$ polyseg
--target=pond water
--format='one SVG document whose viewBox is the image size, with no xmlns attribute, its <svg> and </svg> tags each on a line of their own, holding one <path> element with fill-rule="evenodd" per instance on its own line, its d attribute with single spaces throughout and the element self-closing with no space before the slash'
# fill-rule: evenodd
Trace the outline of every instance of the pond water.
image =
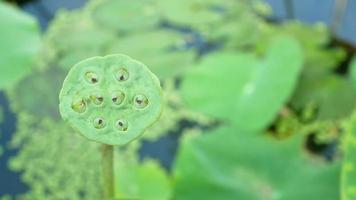
<svg viewBox="0 0 356 200">
<path fill-rule="evenodd" d="M 11 138 L 16 128 L 16 116 L 10 110 L 6 99 L 4 94 L 0 92 L 0 105 L 2 106 L 4 114 L 4 119 L 2 123 L 0 123 L 0 146 L 5 148 L 4 154 L 0 156 L 0 196 L 4 194 L 13 194 L 22 193 L 26 191 L 26 186 L 21 183 L 20 179 L 19 174 L 12 172 L 8 169 L 8 160 L 18 152 L 16 150 L 12 150 L 6 149 L 6 145 Z"/>
</svg>

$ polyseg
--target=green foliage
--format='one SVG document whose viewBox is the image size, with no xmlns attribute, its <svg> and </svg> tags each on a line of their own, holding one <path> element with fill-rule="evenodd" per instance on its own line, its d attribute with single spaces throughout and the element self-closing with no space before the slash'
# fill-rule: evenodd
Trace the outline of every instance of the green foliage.
<svg viewBox="0 0 356 200">
<path fill-rule="evenodd" d="M 292 106 L 296 109 L 302 109 L 305 105 L 312 104 L 316 105 L 317 113 L 315 114 L 317 119 L 324 120 L 338 119 L 343 118 L 350 115 L 355 106 L 356 98 L 356 90 L 354 90 L 351 84 L 345 78 L 338 75 L 332 74 L 322 74 L 314 73 L 310 70 L 302 73 L 302 82 L 300 82 L 292 100 Z"/>
<path fill-rule="evenodd" d="M 129 55 L 140 60 L 144 60 L 148 67 L 161 79 L 170 78 L 181 74 L 183 70 L 187 68 L 193 61 L 195 57 L 195 53 L 191 51 L 184 50 L 184 46 L 185 42 L 182 37 L 182 34 L 171 31 L 165 30 L 161 30 L 159 31 L 153 31 L 141 33 L 133 34 L 128 37 L 125 37 L 115 43 L 109 48 L 108 52 L 117 53 L 124 53 Z"/>
<path fill-rule="evenodd" d="M 19 80 L 31 72 L 33 61 L 34 63 L 34 57 L 38 51 L 40 46 L 40 35 L 39 28 L 36 22 L 32 17 L 5 3 L 1 2 L 0 5 L 0 19 L 4 19 L 0 21 L 1 34 L 0 41 L 1 46 L 0 47 L 1 56 L 0 61 L 1 70 L 0 77 L 0 89 L 8 88 L 10 87 Z"/>
<path fill-rule="evenodd" d="M 91 12 L 92 19 L 97 22 L 103 26 L 113 30 L 126 31 L 134 29 L 144 29 L 151 28 L 158 25 L 159 21 L 159 15 L 157 12 L 157 6 L 155 0 L 144 0 L 122 1 L 100 0 L 96 0 L 93 4 Z"/>
<path fill-rule="evenodd" d="M 100 177 L 100 168 L 96 166 L 101 162 L 97 143 L 89 142 L 78 135 L 73 133 L 73 130 L 60 121 L 53 121 L 49 119 L 44 119 L 40 121 L 32 116 L 22 113 L 19 116 L 19 124 L 17 132 L 10 144 L 12 148 L 21 148 L 20 152 L 16 157 L 11 160 L 10 165 L 11 169 L 22 173 L 21 177 L 23 182 L 29 186 L 29 191 L 18 198 L 23 199 L 46 199 L 50 200 L 67 199 L 71 199 L 75 200 L 80 199 L 99 199 L 101 186 Z"/>
<path fill-rule="evenodd" d="M 353 114 L 349 120 L 345 123 L 345 128 L 347 129 L 346 134 L 343 139 L 343 143 L 342 147 L 344 155 L 342 167 L 341 182 L 342 186 L 341 195 L 341 199 L 344 200 L 351 200 L 356 198 L 356 184 L 355 179 L 356 174 L 355 167 L 356 160 L 355 153 L 354 154 L 356 145 L 355 147 L 356 121 L 356 115 L 354 112 Z"/>
<path fill-rule="evenodd" d="M 58 95 L 60 91 L 63 80 L 65 77 L 63 70 L 56 68 L 50 68 L 40 71 L 36 70 L 30 75 L 26 77 L 13 87 L 13 89 L 7 92 L 11 107 L 15 112 L 25 112 L 33 116 L 38 118 L 49 117 L 53 119 L 60 119 L 58 108 L 59 101 L 58 99 Z"/>
<path fill-rule="evenodd" d="M 164 102 L 162 114 L 158 121 L 154 124 L 148 129 L 143 136 L 145 140 L 154 141 L 158 139 L 162 136 L 170 132 L 174 132 L 178 131 L 179 127 L 179 122 L 186 120 L 189 121 L 194 122 L 202 126 L 209 126 L 213 124 L 213 120 L 209 119 L 204 115 L 190 110 L 185 107 L 178 92 L 175 88 L 173 80 L 169 79 L 164 82 L 163 95 Z"/>
<path fill-rule="evenodd" d="M 157 162 L 149 160 L 142 163 L 134 164 L 129 164 L 125 163 L 125 160 L 120 160 L 119 163 L 123 163 L 116 168 L 118 184 L 116 193 L 118 197 L 122 198 L 133 199 L 158 200 L 169 200 L 171 196 L 171 184 L 167 175 L 162 168 Z"/>
<path fill-rule="evenodd" d="M 178 24 L 191 25 L 191 26 L 198 25 L 213 23 L 222 20 L 222 12 L 213 12 L 212 9 L 215 6 L 220 6 L 222 1 L 214 0 L 193 0 L 175 1 L 171 1 L 159 0 L 158 5 L 161 9 L 162 14 L 164 18 L 168 20 Z"/>
<path fill-rule="evenodd" d="M 75 64 L 84 59 L 89 57 L 101 55 L 107 45 L 115 39 L 115 34 L 109 31 L 103 30 L 97 27 L 84 12 L 66 12 L 64 11 L 59 13 L 55 20 L 52 22 L 53 24 L 49 29 L 44 39 L 43 47 L 41 50 L 41 58 L 39 62 L 40 67 L 44 68 L 46 67 L 55 65 L 67 71 Z M 77 22 L 74 25 L 73 21 Z"/>
<path fill-rule="evenodd" d="M 111 145 L 123 145 L 128 143 L 143 134 L 144 130 L 157 121 L 162 111 L 162 92 L 158 78 L 143 64 L 124 55 L 118 54 L 101 57 L 95 57 L 89 58 L 75 65 L 69 72 L 64 82 L 59 96 L 60 102 L 59 106 L 61 115 L 65 121 L 67 121 L 80 133 L 89 139 Z"/>
<path fill-rule="evenodd" d="M 292 22 L 285 24 L 281 27 L 282 31 L 294 36 L 299 39 L 300 42 L 304 48 L 305 61 L 306 61 L 305 65 L 309 67 L 321 68 L 328 69 L 335 69 L 340 62 L 345 58 L 345 51 L 339 47 L 324 48 L 329 44 L 331 39 L 327 27 L 323 24 L 315 24 L 314 26 L 310 27 L 300 22 Z M 275 27 L 275 33 L 281 30 L 277 29 L 280 27 Z"/>
<path fill-rule="evenodd" d="M 213 117 L 227 120 L 235 124 L 238 129 L 249 130 L 261 130 L 269 124 L 286 101 L 291 93 L 296 83 L 302 64 L 302 54 L 301 49 L 296 41 L 290 38 L 279 38 L 273 42 L 267 51 L 264 59 L 260 60 L 253 55 L 249 54 L 243 54 L 225 53 L 213 54 L 203 60 L 201 64 L 187 75 L 183 82 L 182 89 L 182 96 L 191 108 L 196 109 Z M 225 102 L 217 105 L 216 102 Z"/>
<path fill-rule="evenodd" d="M 352 84 L 353 87 L 356 88 L 356 56 L 354 56 L 351 62 L 350 67 L 349 76 L 351 80 Z"/>
<path fill-rule="evenodd" d="M 128 54 L 145 63 L 149 69 L 159 77 L 163 91 L 162 116 L 154 125 L 146 130 L 141 140 L 156 141 L 166 134 L 184 132 L 187 138 L 180 144 L 172 175 L 164 170 L 157 162 L 146 158 L 141 162 L 138 155 L 142 143 L 133 142 L 117 150 L 115 159 L 116 197 L 156 200 L 180 199 L 281 199 L 285 200 L 304 199 L 338 199 L 338 190 L 348 190 L 344 185 L 351 183 L 353 178 L 343 179 L 343 185 L 339 183 L 339 140 L 344 131 L 342 124 L 354 110 L 355 94 L 353 64 L 347 68 L 345 50 L 333 41 L 325 25 L 307 25 L 293 21 L 272 23 L 264 18 L 270 15 L 270 9 L 263 1 L 231 0 L 168 0 L 91 0 L 82 10 L 58 12 L 44 36 L 43 44 L 33 71 L 6 92 L 11 107 L 18 117 L 16 133 L 10 145 L 20 151 L 9 163 L 12 169 L 21 173 L 23 182 L 29 186 L 29 191 L 13 198 L 18 199 L 100 199 L 101 182 L 97 144 L 89 142 L 77 134 L 59 119 L 58 108 L 58 95 L 63 81 L 70 68 L 78 62 L 89 57 L 118 53 Z M 100 98 L 90 98 L 91 107 L 100 103 Z M 116 92 L 116 103 L 121 101 L 122 93 Z M 83 108 L 81 103 L 73 105 L 80 113 Z M 346 152 L 346 159 L 353 163 L 350 152 Z M 101 78 L 92 73 L 83 78 Z M 125 121 L 121 121 L 123 130 L 127 128 Z M 124 71 L 120 71 L 124 79 L 128 76 Z M 145 99 L 139 96 L 140 102 L 147 103 Z M 331 160 L 326 164 L 325 157 Z"/>
<path fill-rule="evenodd" d="M 141 163 L 138 161 L 137 152 L 139 145 L 138 143 L 131 143 L 129 147 L 125 151 L 121 150 L 116 153 L 115 175 L 116 183 L 116 196 L 122 199 L 134 199 L 157 200 L 169 200 L 172 194 L 171 187 L 171 181 L 164 169 L 159 165 L 159 163 L 153 160 L 146 160 Z"/>
<path fill-rule="evenodd" d="M 230 127 L 224 127 L 207 133 L 200 137 L 187 139 L 183 141 L 183 145 L 180 149 L 174 171 L 175 189 L 175 195 L 177 199 L 184 200 L 207 199 L 205 200 L 222 199 L 234 199 L 255 200 L 270 199 L 297 200 L 301 199 L 310 200 L 317 199 L 334 200 L 338 198 L 339 173 L 340 167 L 338 163 L 329 164 L 319 161 L 313 161 L 312 157 L 303 150 L 301 136 L 290 138 L 284 141 L 277 141 L 272 138 L 265 135 L 260 135 L 256 136 L 251 134 L 236 131 Z"/>
</svg>

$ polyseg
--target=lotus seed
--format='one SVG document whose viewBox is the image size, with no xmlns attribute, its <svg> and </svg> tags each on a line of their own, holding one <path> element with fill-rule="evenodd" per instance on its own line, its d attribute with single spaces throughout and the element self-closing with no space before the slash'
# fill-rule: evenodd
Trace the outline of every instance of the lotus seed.
<svg viewBox="0 0 356 200">
<path fill-rule="evenodd" d="M 97 74 L 96 74 L 92 72 L 86 72 L 85 75 L 86 80 L 90 83 L 94 84 L 98 82 L 98 78 Z"/>
<path fill-rule="evenodd" d="M 98 129 L 104 128 L 106 124 L 105 123 L 104 119 L 102 118 L 97 118 L 95 119 L 94 120 L 94 127 Z"/>
<path fill-rule="evenodd" d="M 98 95 L 91 95 L 90 98 L 94 104 L 99 105 L 101 105 L 102 104 L 104 99 L 103 98 L 102 96 Z"/>
<path fill-rule="evenodd" d="M 74 111 L 79 113 L 83 113 L 86 109 L 86 104 L 84 100 L 80 98 L 77 98 L 73 100 L 72 106 L 71 106 Z"/>
<path fill-rule="evenodd" d="M 117 128 L 121 131 L 126 131 L 128 128 L 128 122 L 125 120 L 121 119 L 119 120 L 118 120 L 116 124 Z"/>
<path fill-rule="evenodd" d="M 147 97 L 145 95 L 139 94 L 137 95 L 136 95 L 134 99 L 134 103 L 135 107 L 141 109 L 145 108 L 148 104 L 149 103 Z"/>
<path fill-rule="evenodd" d="M 112 101 L 115 105 L 119 105 L 122 104 L 123 100 L 124 102 L 125 96 L 125 95 L 122 91 L 118 90 L 118 91 L 113 92 L 112 97 Z"/>
<path fill-rule="evenodd" d="M 119 81 L 125 81 L 129 78 L 129 74 L 127 70 L 125 68 L 121 68 L 118 70 L 117 79 Z"/>
</svg>

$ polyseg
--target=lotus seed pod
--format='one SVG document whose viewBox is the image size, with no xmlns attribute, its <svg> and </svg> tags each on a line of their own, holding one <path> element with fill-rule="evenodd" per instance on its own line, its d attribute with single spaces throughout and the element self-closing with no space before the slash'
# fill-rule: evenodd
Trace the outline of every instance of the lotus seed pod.
<svg viewBox="0 0 356 200">
<path fill-rule="evenodd" d="M 135 96 L 134 99 L 133 105 L 134 104 L 136 108 L 141 109 L 145 108 L 148 104 L 149 103 L 147 97 L 145 95 L 139 94 Z"/>
<path fill-rule="evenodd" d="M 123 102 L 125 98 L 125 96 L 124 92 L 123 92 L 119 90 L 118 91 L 114 91 L 112 94 L 111 99 L 112 103 L 118 106 L 122 105 Z"/>
<path fill-rule="evenodd" d="M 115 145 L 123 145 L 128 143 L 138 137 L 159 118 L 162 108 L 162 94 L 160 84 L 158 78 L 143 64 L 127 56 L 118 54 L 101 57 L 95 57 L 84 60 L 73 67 L 69 72 L 64 82 L 59 96 L 60 102 L 59 108 L 62 118 L 65 120 L 82 135 L 89 139 L 106 144 Z"/>
</svg>

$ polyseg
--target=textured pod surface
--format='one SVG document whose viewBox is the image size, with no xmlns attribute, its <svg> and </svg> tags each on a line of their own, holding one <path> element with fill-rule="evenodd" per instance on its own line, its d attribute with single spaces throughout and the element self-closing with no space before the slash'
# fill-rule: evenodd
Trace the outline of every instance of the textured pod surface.
<svg viewBox="0 0 356 200">
<path fill-rule="evenodd" d="M 142 134 L 144 130 L 154 123 L 159 117 L 162 109 L 162 97 L 160 83 L 156 76 L 143 64 L 124 55 L 117 54 L 103 57 L 95 57 L 87 59 L 77 64 L 71 69 L 66 78 L 59 96 L 60 100 L 60 112 L 63 119 L 67 121 L 80 133 L 89 139 L 107 144 L 116 145 L 123 145 L 133 140 Z"/>
</svg>

